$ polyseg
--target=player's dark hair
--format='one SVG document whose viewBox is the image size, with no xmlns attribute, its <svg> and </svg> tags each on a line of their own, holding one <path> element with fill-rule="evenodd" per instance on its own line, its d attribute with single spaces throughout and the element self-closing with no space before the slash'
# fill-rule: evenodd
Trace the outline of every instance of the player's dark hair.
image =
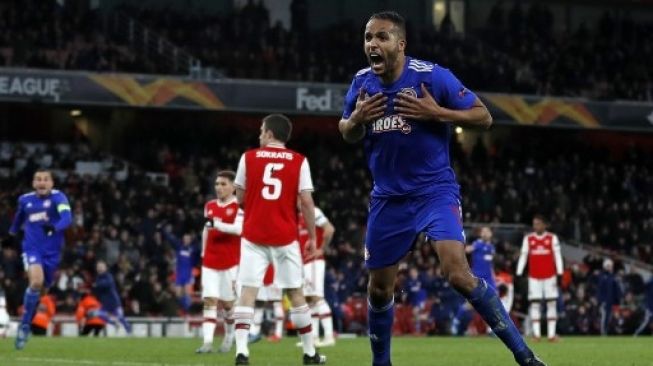
<svg viewBox="0 0 653 366">
<path fill-rule="evenodd" d="M 38 173 L 48 173 L 53 179 L 54 177 L 54 176 L 51 170 L 46 168 L 37 168 L 34 172 L 33 176 L 34 175 L 36 175 Z"/>
<path fill-rule="evenodd" d="M 541 221 L 546 224 L 547 222 L 545 218 L 542 214 L 535 214 L 533 217 L 533 219 L 537 219 Z"/>
<path fill-rule="evenodd" d="M 289 140 L 291 135 L 292 129 L 292 124 L 289 118 L 284 115 L 280 114 L 272 114 L 263 118 L 264 128 L 272 132 L 273 136 L 278 140 L 285 143 Z"/>
<path fill-rule="evenodd" d="M 217 176 L 218 177 L 226 178 L 232 182 L 236 181 L 235 180 L 236 174 L 234 171 L 230 170 L 220 170 L 222 171 L 218 171 Z"/>
<path fill-rule="evenodd" d="M 406 23 L 404 17 L 398 13 L 394 11 L 383 11 L 372 14 L 369 19 L 370 20 L 374 19 L 387 20 L 393 23 L 398 30 L 399 37 L 405 40 L 406 38 Z"/>
</svg>

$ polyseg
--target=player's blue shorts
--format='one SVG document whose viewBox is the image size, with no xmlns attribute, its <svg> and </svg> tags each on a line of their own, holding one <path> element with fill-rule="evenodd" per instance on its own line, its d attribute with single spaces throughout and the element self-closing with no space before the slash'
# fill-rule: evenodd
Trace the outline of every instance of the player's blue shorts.
<svg viewBox="0 0 653 366">
<path fill-rule="evenodd" d="M 187 273 L 189 274 L 177 272 L 175 278 L 175 284 L 178 286 L 185 286 L 193 283 L 193 278 L 192 273 Z"/>
<path fill-rule="evenodd" d="M 31 265 L 37 264 L 41 265 L 43 270 L 44 276 L 44 287 L 47 288 L 51 286 L 60 263 L 60 254 L 48 254 L 44 255 L 38 251 L 31 250 L 27 251 L 24 251 L 22 255 L 23 263 L 26 270 Z"/>
<path fill-rule="evenodd" d="M 459 193 L 448 191 L 414 197 L 397 197 L 385 198 L 371 197 L 370 204 L 366 240 L 365 258 L 367 268 L 372 269 L 383 268 L 394 264 L 401 260 L 411 249 L 419 233 L 424 232 L 429 240 L 454 240 L 464 243 L 465 239 L 462 224 L 462 214 Z"/>
</svg>

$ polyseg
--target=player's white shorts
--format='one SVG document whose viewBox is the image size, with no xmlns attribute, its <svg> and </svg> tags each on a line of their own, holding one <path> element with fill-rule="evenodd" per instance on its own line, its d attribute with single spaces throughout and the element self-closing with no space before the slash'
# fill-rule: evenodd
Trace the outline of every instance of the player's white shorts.
<svg viewBox="0 0 653 366">
<path fill-rule="evenodd" d="M 238 270 L 238 266 L 235 266 L 229 269 L 223 270 L 218 270 L 202 266 L 201 278 L 202 286 L 202 297 L 205 298 L 210 297 L 225 301 L 232 301 L 236 300 L 236 287 L 235 283 L 237 278 Z"/>
<path fill-rule="evenodd" d="M 324 296 L 325 265 L 325 259 L 317 259 L 305 264 L 304 265 L 304 288 L 303 286 L 305 296 L 313 296 L 323 298 Z"/>
<path fill-rule="evenodd" d="M 260 288 L 263 287 L 263 279 L 269 264 L 272 263 L 275 268 L 275 273 L 274 284 L 282 289 L 291 288 L 299 288 L 303 286 L 302 264 L 302 260 L 299 247 L 299 243 L 295 241 L 290 244 L 283 246 L 270 246 L 258 245 L 250 242 L 243 237 L 241 240 L 241 254 L 240 261 L 241 265 L 238 277 L 238 283 L 244 286 L 256 287 Z"/>
<path fill-rule="evenodd" d="M 258 293 L 256 299 L 258 301 L 282 301 L 282 289 L 274 284 L 263 286 L 263 287 L 259 288 Z"/>
<path fill-rule="evenodd" d="M 553 300 L 558 298 L 558 289 L 556 276 L 545 279 L 537 279 L 529 277 L 528 299 L 531 300 L 543 300 L 541 299 Z"/>
</svg>

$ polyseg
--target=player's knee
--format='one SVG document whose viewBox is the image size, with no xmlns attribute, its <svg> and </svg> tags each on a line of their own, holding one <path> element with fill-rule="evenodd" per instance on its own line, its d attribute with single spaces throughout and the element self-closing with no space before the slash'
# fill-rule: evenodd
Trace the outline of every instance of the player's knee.
<svg viewBox="0 0 653 366">
<path fill-rule="evenodd" d="M 203 298 L 203 301 L 204 307 L 214 307 L 218 305 L 218 300 L 215 298 Z"/>
<path fill-rule="evenodd" d="M 373 305 L 384 305 L 391 300 L 394 294 L 394 287 L 389 287 L 379 286 L 372 283 L 368 284 L 368 292 L 370 300 Z"/>
<path fill-rule="evenodd" d="M 29 286 L 32 290 L 36 292 L 40 292 L 43 288 L 43 279 L 41 278 L 37 278 L 35 279 L 31 279 L 29 282 Z"/>
<path fill-rule="evenodd" d="M 475 278 L 467 271 L 457 270 L 449 271 L 446 275 L 448 282 L 459 292 L 465 294 L 469 294 L 475 287 L 477 283 Z"/>
</svg>

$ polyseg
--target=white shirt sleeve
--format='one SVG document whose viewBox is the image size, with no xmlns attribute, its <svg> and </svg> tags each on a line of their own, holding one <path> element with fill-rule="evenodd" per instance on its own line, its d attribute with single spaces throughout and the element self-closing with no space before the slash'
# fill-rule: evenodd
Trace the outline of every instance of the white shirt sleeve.
<svg viewBox="0 0 653 366">
<path fill-rule="evenodd" d="M 245 188 L 246 180 L 246 173 L 245 154 L 242 154 L 240 159 L 239 162 L 234 183 L 236 187 L 243 189 Z"/>
<path fill-rule="evenodd" d="M 327 223 L 328 225 L 329 221 L 322 211 L 319 208 L 315 207 L 315 223 L 317 227 L 324 227 Z"/>
<path fill-rule="evenodd" d="M 557 235 L 553 235 L 553 247 L 554 257 L 555 261 L 556 271 L 558 275 L 562 275 L 564 270 L 562 258 L 561 253 L 561 247 Z"/>
<path fill-rule="evenodd" d="M 234 235 L 241 235 L 242 231 L 244 217 L 244 213 L 242 209 L 239 209 L 236 217 L 234 223 L 229 224 L 218 220 L 214 220 L 214 227 L 218 230 L 224 233 Z"/>
<path fill-rule="evenodd" d="M 313 191 L 314 189 L 312 181 L 310 169 L 308 161 L 305 157 L 300 168 L 299 187 L 299 192 L 306 191 Z M 239 169 L 240 171 L 240 166 Z"/>
<path fill-rule="evenodd" d="M 529 247 L 528 240 L 528 236 L 524 236 L 520 255 L 518 262 L 516 274 L 520 277 L 522 275 L 527 261 Z"/>
</svg>

